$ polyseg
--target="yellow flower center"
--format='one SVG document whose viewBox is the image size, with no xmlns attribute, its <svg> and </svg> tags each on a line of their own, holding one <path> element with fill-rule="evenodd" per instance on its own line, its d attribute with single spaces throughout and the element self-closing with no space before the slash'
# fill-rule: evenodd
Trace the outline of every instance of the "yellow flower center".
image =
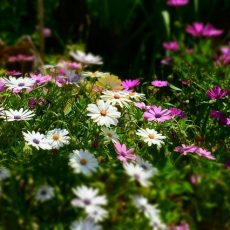
<svg viewBox="0 0 230 230">
<path fill-rule="evenodd" d="M 107 114 L 107 110 L 101 110 L 100 114 L 103 116 L 106 116 Z"/>
<path fill-rule="evenodd" d="M 151 139 L 154 139 L 155 137 L 155 135 L 154 134 L 150 134 L 147 136 Z"/>
<path fill-rule="evenodd" d="M 87 164 L 87 160 L 85 159 L 81 159 L 80 162 L 81 165 L 86 165 Z"/>
<path fill-rule="evenodd" d="M 55 135 L 54 133 L 52 137 L 53 139 L 54 140 L 56 141 L 60 139 L 60 135 L 58 133 L 55 133 Z"/>
<path fill-rule="evenodd" d="M 120 99 L 120 96 L 117 94 L 115 94 L 114 97 L 116 99 Z"/>
</svg>

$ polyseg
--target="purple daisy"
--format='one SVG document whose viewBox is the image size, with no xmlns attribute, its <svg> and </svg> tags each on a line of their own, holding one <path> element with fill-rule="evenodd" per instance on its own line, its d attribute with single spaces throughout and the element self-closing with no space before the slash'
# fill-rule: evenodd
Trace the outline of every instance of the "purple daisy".
<svg viewBox="0 0 230 230">
<path fill-rule="evenodd" d="M 175 117 L 176 116 L 181 118 L 185 118 L 186 116 L 186 114 L 180 109 L 176 108 L 172 107 L 174 108 L 169 108 L 169 110 L 172 116 Z"/>
<path fill-rule="evenodd" d="M 171 41 L 167 42 L 164 42 L 163 44 L 163 48 L 166 50 L 170 51 L 175 52 L 179 50 L 179 45 L 177 41 Z"/>
<path fill-rule="evenodd" d="M 188 4 L 189 2 L 189 0 L 168 0 L 167 3 L 167 5 L 174 7 L 180 7 Z"/>
<path fill-rule="evenodd" d="M 223 98 L 228 95 L 228 91 L 227 89 L 223 89 L 219 86 L 217 85 L 212 88 L 208 90 L 206 94 L 209 99 L 218 99 Z"/>
<path fill-rule="evenodd" d="M 136 79 L 134 80 L 126 80 L 122 81 L 122 86 L 123 84 L 124 89 L 128 91 L 129 90 L 131 90 L 139 86 L 140 82 L 140 80 Z"/>
<path fill-rule="evenodd" d="M 149 121 L 153 121 L 162 122 L 172 119 L 172 117 L 171 112 L 167 109 L 162 109 L 161 106 L 151 106 L 149 110 L 143 114 L 143 117 Z"/>
<path fill-rule="evenodd" d="M 127 148 L 125 144 L 121 144 L 118 142 L 115 144 L 114 145 L 115 149 L 118 155 L 117 157 L 121 162 L 126 163 L 127 163 L 128 160 L 136 160 L 136 156 L 134 154 L 133 156 L 134 148 L 128 149 Z"/>
<path fill-rule="evenodd" d="M 164 87 L 168 86 L 168 82 L 167 81 L 159 80 L 155 80 L 151 82 L 151 85 L 157 87 Z"/>
</svg>

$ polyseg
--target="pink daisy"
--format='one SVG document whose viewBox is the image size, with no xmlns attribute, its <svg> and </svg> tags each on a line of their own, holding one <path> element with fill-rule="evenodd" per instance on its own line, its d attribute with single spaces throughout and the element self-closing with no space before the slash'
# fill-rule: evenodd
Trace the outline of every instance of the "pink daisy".
<svg viewBox="0 0 230 230">
<path fill-rule="evenodd" d="M 164 42 L 163 44 L 163 48 L 166 50 L 170 51 L 175 52 L 179 50 L 179 45 L 177 41 L 171 41 L 167 42 Z"/>
<path fill-rule="evenodd" d="M 122 86 L 123 84 L 124 89 L 128 91 L 129 90 L 131 90 L 139 86 L 140 82 L 140 80 L 136 79 L 134 80 L 126 80 L 122 81 Z"/>
<path fill-rule="evenodd" d="M 180 7 L 185 5 L 189 3 L 189 0 L 168 0 L 167 3 L 167 5 L 174 7 Z"/>
<path fill-rule="evenodd" d="M 164 121 L 172 119 L 172 117 L 171 112 L 167 109 L 162 109 L 161 106 L 151 106 L 149 110 L 148 111 L 144 113 L 143 117 L 149 121 L 151 121 L 164 122 Z"/>
<path fill-rule="evenodd" d="M 209 99 L 218 99 L 223 98 L 228 95 L 228 91 L 227 89 L 223 89 L 219 86 L 217 85 L 212 88 L 208 90 L 206 94 Z"/>
<path fill-rule="evenodd" d="M 117 157 L 121 162 L 126 163 L 127 163 L 128 160 L 136 160 L 136 156 L 134 154 L 133 156 L 134 148 L 128 149 L 127 148 L 125 144 L 121 144 L 118 142 L 115 144 L 114 145 L 115 149 L 118 155 Z"/>
<path fill-rule="evenodd" d="M 164 87 L 168 86 L 168 82 L 167 81 L 159 80 L 155 80 L 151 82 L 151 86 L 152 85 L 156 87 Z"/>
</svg>

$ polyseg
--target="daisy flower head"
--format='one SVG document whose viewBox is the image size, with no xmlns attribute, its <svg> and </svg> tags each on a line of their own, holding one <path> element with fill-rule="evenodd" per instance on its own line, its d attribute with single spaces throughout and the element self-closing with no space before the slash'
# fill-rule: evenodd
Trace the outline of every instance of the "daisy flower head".
<svg viewBox="0 0 230 230">
<path fill-rule="evenodd" d="M 151 82 L 151 85 L 157 87 L 157 88 L 166 87 L 168 86 L 168 82 L 167 81 L 159 80 L 155 80 Z"/>
<path fill-rule="evenodd" d="M 5 118 L 6 121 L 16 121 L 31 120 L 35 115 L 33 111 L 25 110 L 24 111 L 22 107 L 20 110 L 14 110 L 10 109 L 8 110 L 4 110 L 2 117 Z"/>
<path fill-rule="evenodd" d="M 189 2 L 189 0 L 167 0 L 167 5 L 174 7 L 180 7 L 188 4 Z"/>
<path fill-rule="evenodd" d="M 138 164 L 128 163 L 127 163 L 123 165 L 123 166 L 125 170 L 126 174 L 130 176 L 131 180 L 138 182 L 141 186 L 146 187 L 147 187 L 151 185 L 150 179 L 153 175 L 154 174 L 150 171 L 144 171 L 142 167 L 141 168 Z"/>
<path fill-rule="evenodd" d="M 156 146 L 161 147 L 162 143 L 163 145 L 164 143 L 162 140 L 166 138 L 166 137 L 158 133 L 156 130 L 147 128 L 146 129 L 142 129 L 142 128 L 138 130 L 136 134 L 142 138 L 142 140 L 148 144 L 148 146 L 154 145 L 158 145 Z"/>
<path fill-rule="evenodd" d="M 185 118 L 186 116 L 186 115 L 181 109 L 172 107 L 173 108 L 169 108 L 169 110 L 171 114 L 172 117 L 176 117 Z"/>
<path fill-rule="evenodd" d="M 130 98 L 136 101 L 144 100 L 145 98 L 145 94 L 139 93 L 132 91 L 128 91 L 128 94 L 129 98 Z"/>
<path fill-rule="evenodd" d="M 42 185 L 44 186 L 39 187 L 36 192 L 35 194 L 35 198 L 37 201 L 44 202 L 53 198 L 55 194 L 54 195 L 54 191 L 53 187 L 46 185 Z"/>
<path fill-rule="evenodd" d="M 0 182 L 10 177 L 10 172 L 6 167 L 0 166 Z"/>
<path fill-rule="evenodd" d="M 73 191 L 77 198 L 74 198 L 71 202 L 72 205 L 76 207 L 80 207 L 85 209 L 86 213 L 89 208 L 90 211 L 90 208 L 95 207 L 102 206 L 107 204 L 107 200 L 105 196 L 103 195 L 98 196 L 99 191 L 98 189 L 94 189 L 83 185 L 83 186 L 78 187 L 73 189 Z"/>
<path fill-rule="evenodd" d="M 142 110 L 149 110 L 151 106 L 147 106 L 144 102 L 137 102 L 133 104 L 138 108 Z"/>
<path fill-rule="evenodd" d="M 172 116 L 170 110 L 166 109 L 162 109 L 161 106 L 151 106 L 149 110 L 145 112 L 144 111 L 143 117 L 149 121 L 153 121 L 162 122 L 169 120 L 173 119 L 172 118 Z"/>
<path fill-rule="evenodd" d="M 39 74 L 35 75 L 37 74 L 31 74 L 32 79 L 34 80 L 37 85 L 42 85 L 52 80 L 52 77 L 49 75 L 45 75 Z"/>
<path fill-rule="evenodd" d="M 75 173 L 82 173 L 85 175 L 91 175 L 92 172 L 96 171 L 96 170 L 98 166 L 98 162 L 97 160 L 89 151 L 85 150 L 74 150 L 72 154 L 70 155 L 69 160 L 69 165 L 73 168 Z"/>
<path fill-rule="evenodd" d="M 223 98 L 227 96 L 229 92 L 227 89 L 223 89 L 218 85 L 217 85 L 212 88 L 208 90 L 206 94 L 209 99 L 219 99 Z"/>
<path fill-rule="evenodd" d="M 4 91 L 5 87 L 5 86 L 4 82 L 0 79 L 0 92 Z"/>
<path fill-rule="evenodd" d="M 106 90 L 121 91 L 123 89 L 122 82 L 117 76 L 113 75 L 108 75 L 102 78 L 99 78 L 96 83 L 96 86 L 102 91 Z"/>
<path fill-rule="evenodd" d="M 53 150 L 54 149 L 58 149 L 64 146 L 65 145 L 69 144 L 69 141 L 70 137 L 68 136 L 69 132 L 65 129 L 54 128 L 56 129 L 49 131 L 48 132 L 46 136 L 46 138 Z"/>
<path fill-rule="evenodd" d="M 114 144 L 115 150 L 117 154 L 117 157 L 121 162 L 126 163 L 127 163 L 128 160 L 135 160 L 136 158 L 136 157 L 134 154 L 133 156 L 134 148 L 128 149 L 127 148 L 125 144 L 121 144 L 118 142 Z"/>
<path fill-rule="evenodd" d="M 3 82 L 7 88 L 13 92 L 14 93 L 20 93 L 23 89 L 32 90 L 33 87 L 35 83 L 35 80 L 31 78 L 25 77 L 26 78 L 20 77 L 18 78 L 10 76 L 9 78 L 2 78 Z"/>
<path fill-rule="evenodd" d="M 115 106 L 111 105 L 109 101 L 105 102 L 103 100 L 99 100 L 95 103 L 97 104 L 90 104 L 87 106 L 87 110 L 88 112 L 87 116 L 91 117 L 91 119 L 99 125 L 102 126 L 110 127 L 110 125 L 117 125 L 118 121 L 117 118 L 120 118 L 121 114 L 117 109 Z"/>
<path fill-rule="evenodd" d="M 142 158 L 138 156 L 136 158 L 136 163 L 145 171 L 152 171 L 154 176 L 155 175 L 158 173 L 158 169 L 153 166 L 150 162 L 145 160 Z"/>
<path fill-rule="evenodd" d="M 106 218 L 107 218 L 108 214 L 107 210 L 104 210 L 106 209 L 99 207 L 101 206 L 90 206 L 92 207 L 88 207 L 86 211 L 86 212 L 88 216 L 88 218 L 97 223 L 97 222 L 101 222 L 102 221 Z"/>
<path fill-rule="evenodd" d="M 71 227 L 70 225 L 70 230 L 101 230 L 101 227 L 95 224 L 93 221 L 86 219 L 87 220 L 76 221 L 72 222 Z"/>
<path fill-rule="evenodd" d="M 99 56 L 94 55 L 91 53 L 89 53 L 87 54 L 81 51 L 77 50 L 76 52 L 72 51 L 70 52 L 70 56 L 77 61 L 83 64 L 90 65 L 102 65 L 103 63 L 102 58 Z"/>
<path fill-rule="evenodd" d="M 140 85 L 140 80 L 136 79 L 134 80 L 126 80 L 122 81 L 123 88 L 127 91 L 130 90 L 132 90 Z"/>
<path fill-rule="evenodd" d="M 129 99 L 129 94 L 127 92 L 123 91 L 111 91 L 107 90 L 103 92 L 102 91 L 103 95 L 100 98 L 111 103 L 113 105 L 118 105 L 122 108 L 124 107 L 128 107 L 130 102 L 132 101 L 130 100 Z"/>
<path fill-rule="evenodd" d="M 104 77 L 110 75 L 110 73 L 106 72 L 95 71 L 95 72 L 86 71 L 81 73 L 83 77 L 95 78 L 99 78 Z"/>
<path fill-rule="evenodd" d="M 103 133 L 106 138 L 114 143 L 118 142 L 119 140 L 118 141 L 118 136 L 116 132 L 111 129 L 104 127 L 101 128 L 101 129 Z"/>
<path fill-rule="evenodd" d="M 164 42 L 163 44 L 163 48 L 166 50 L 170 51 L 175 52 L 179 50 L 179 43 L 176 41 L 171 41 L 167 42 Z"/>
<path fill-rule="evenodd" d="M 38 132 L 33 131 L 31 132 L 28 131 L 26 134 L 26 132 L 22 132 L 25 140 L 26 141 L 28 145 L 30 145 L 34 147 L 38 150 L 40 149 L 47 150 L 51 149 L 51 145 L 50 145 L 45 137 L 45 135 Z"/>
</svg>

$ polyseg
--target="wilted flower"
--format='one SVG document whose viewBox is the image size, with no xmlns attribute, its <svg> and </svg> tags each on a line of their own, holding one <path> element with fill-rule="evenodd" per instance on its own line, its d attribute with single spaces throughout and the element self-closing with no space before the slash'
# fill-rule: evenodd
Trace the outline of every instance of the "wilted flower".
<svg viewBox="0 0 230 230">
<path fill-rule="evenodd" d="M 114 131 L 111 129 L 104 127 L 101 128 L 101 129 L 103 133 L 107 138 L 107 139 L 112 141 L 114 143 L 118 142 L 118 136 L 115 131 Z"/>
<path fill-rule="evenodd" d="M 96 83 L 96 85 L 98 88 L 98 90 L 105 91 L 103 90 L 108 90 L 119 91 L 123 89 L 122 82 L 117 76 L 113 75 L 106 75 L 105 77 L 101 78 L 98 79 Z"/>
</svg>

